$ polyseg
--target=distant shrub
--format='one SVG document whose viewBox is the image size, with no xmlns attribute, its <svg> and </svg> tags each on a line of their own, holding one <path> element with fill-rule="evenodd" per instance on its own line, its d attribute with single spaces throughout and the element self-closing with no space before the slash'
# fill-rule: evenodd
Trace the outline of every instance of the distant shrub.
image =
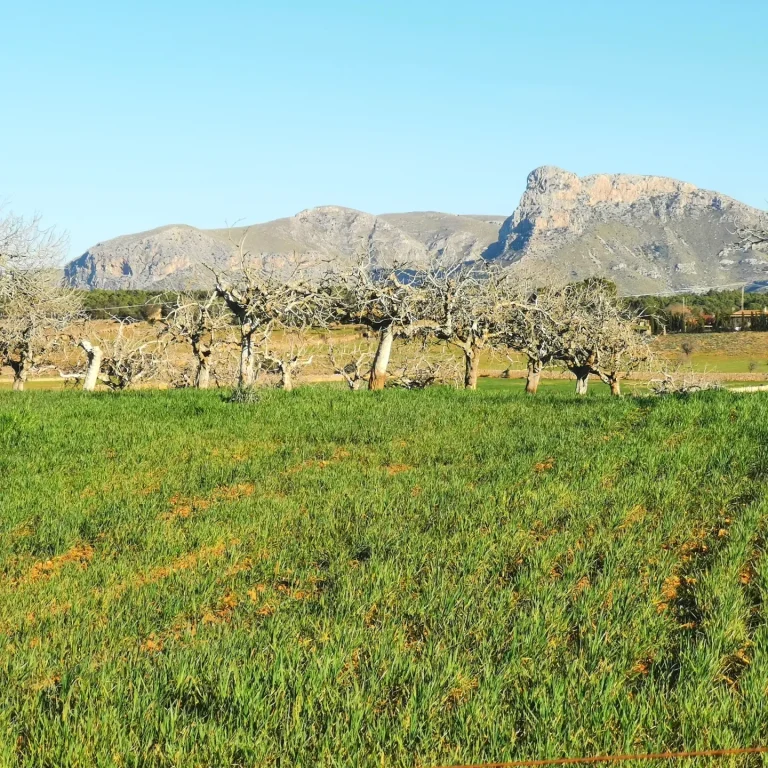
<svg viewBox="0 0 768 768">
<path fill-rule="evenodd" d="M 689 395 L 704 391 L 722 389 L 722 385 L 703 374 L 692 372 L 680 373 L 666 373 L 663 378 L 649 381 L 649 388 L 654 395 Z"/>
<path fill-rule="evenodd" d="M 255 387 L 240 386 L 238 385 L 233 389 L 227 402 L 242 404 L 256 404 L 261 398 Z"/>
<path fill-rule="evenodd" d="M 758 363 L 755 361 L 749 361 L 748 366 L 749 373 L 750 372 L 754 372 L 756 371 L 758 367 Z"/>
<path fill-rule="evenodd" d="M 695 350 L 696 346 L 694 342 L 690 340 L 687 340 L 681 343 L 681 348 L 684 354 L 689 357 Z"/>
</svg>

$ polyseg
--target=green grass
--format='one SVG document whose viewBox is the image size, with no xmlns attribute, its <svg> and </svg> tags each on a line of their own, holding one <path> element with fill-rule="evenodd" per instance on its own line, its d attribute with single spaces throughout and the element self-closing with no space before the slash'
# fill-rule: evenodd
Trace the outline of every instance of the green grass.
<svg viewBox="0 0 768 768">
<path fill-rule="evenodd" d="M 0 392 L 0 764 L 46 766 L 428 765 L 625 752 L 746 746 L 768 741 L 768 653 L 766 535 L 768 520 L 768 396 L 707 393 L 686 399 L 573 397 L 554 383 L 532 400 L 513 387 L 469 393 L 445 389 L 417 392 L 351 393 L 323 386 L 287 393 L 266 390 L 256 405 L 227 404 L 221 393 L 184 391 L 86 395 L 78 392 Z"/>
<path fill-rule="evenodd" d="M 34 379 L 27 381 L 25 388 L 30 390 L 43 389 L 49 390 L 54 389 L 63 389 L 65 385 L 64 380 L 58 380 L 47 378 L 42 380 L 34 380 Z M 13 386 L 13 379 L 7 379 L 5 380 L 0 380 L 0 390 L 12 390 Z"/>
</svg>

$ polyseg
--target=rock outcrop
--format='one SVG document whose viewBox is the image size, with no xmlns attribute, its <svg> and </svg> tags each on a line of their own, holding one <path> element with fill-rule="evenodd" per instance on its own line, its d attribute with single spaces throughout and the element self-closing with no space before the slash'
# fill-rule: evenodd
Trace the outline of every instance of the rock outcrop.
<svg viewBox="0 0 768 768">
<path fill-rule="evenodd" d="M 615 281 L 624 294 L 706 289 L 738 283 L 768 284 L 768 253 L 738 249 L 735 234 L 739 228 L 767 221 L 765 213 L 722 195 L 679 181 L 655 176 L 601 175 L 582 177 L 548 165 L 532 171 L 517 209 L 510 217 L 456 215 L 434 212 L 375 215 L 334 205 L 305 210 L 295 216 L 239 229 L 205 231 L 182 225 L 164 227 L 144 233 L 119 237 L 95 246 L 67 266 L 64 272 L 71 286 L 95 288 L 164 288 L 209 285 L 211 276 L 202 265 L 236 268 L 240 241 L 251 256 L 275 267 L 302 262 L 322 271 L 330 264 L 346 264 L 368 252 L 380 263 L 407 262 L 421 265 L 438 256 L 445 260 L 493 259 L 547 283 L 601 276 Z"/>
<path fill-rule="evenodd" d="M 528 177 L 527 187 L 514 214 L 503 225 L 498 243 L 490 249 L 494 256 L 542 278 L 553 280 L 581 279 L 595 274 L 616 281 L 623 293 L 699 290 L 736 283 L 768 281 L 768 254 L 740 249 L 736 246 L 736 230 L 765 220 L 765 213 L 717 193 L 697 188 L 691 184 L 662 177 L 623 175 L 595 175 L 582 178 L 558 168 L 547 166 L 534 170 Z"/>
<path fill-rule="evenodd" d="M 232 249 L 226 240 L 204 231 L 185 225 L 171 225 L 135 235 L 126 235 L 95 245 L 78 258 L 66 265 L 64 273 L 69 285 L 81 288 L 106 288 L 110 289 L 153 288 L 162 289 L 203 284 L 211 277 L 203 272 L 202 265 L 208 263 L 221 268 L 229 264 L 232 256 Z"/>
</svg>

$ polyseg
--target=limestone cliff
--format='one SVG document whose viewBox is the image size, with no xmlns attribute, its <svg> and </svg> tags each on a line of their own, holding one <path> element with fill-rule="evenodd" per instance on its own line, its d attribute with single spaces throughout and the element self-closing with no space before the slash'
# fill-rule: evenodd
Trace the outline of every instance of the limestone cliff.
<svg viewBox="0 0 768 768">
<path fill-rule="evenodd" d="M 503 225 L 498 243 L 490 249 L 496 258 L 551 280 L 578 279 L 597 274 L 615 281 L 624 293 L 697 290 L 740 282 L 768 281 L 768 254 L 736 248 L 736 230 L 765 219 L 765 213 L 717 193 L 697 188 L 691 184 L 662 177 L 623 175 L 597 175 L 582 177 L 549 165 L 532 171 L 517 210 Z"/>
</svg>

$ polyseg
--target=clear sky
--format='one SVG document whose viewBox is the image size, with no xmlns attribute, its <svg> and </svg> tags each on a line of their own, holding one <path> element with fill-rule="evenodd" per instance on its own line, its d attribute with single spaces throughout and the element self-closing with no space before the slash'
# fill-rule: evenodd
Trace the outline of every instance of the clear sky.
<svg viewBox="0 0 768 768">
<path fill-rule="evenodd" d="M 511 214 L 532 168 L 547 163 L 580 173 L 621 172 L 672 176 L 728 194 L 758 207 L 768 207 L 768 0 L 490 0 L 426 2 L 419 0 L 283 0 L 279 2 L 143 0 L 131 2 L 0 0 L 3 30 L 0 60 L 3 105 L 0 122 L 0 198 L 18 213 L 41 212 L 46 221 L 70 232 L 72 258 L 100 240 L 173 222 L 214 228 L 235 220 L 264 221 L 323 204 L 345 205 L 375 213 L 411 210 Z"/>
</svg>

